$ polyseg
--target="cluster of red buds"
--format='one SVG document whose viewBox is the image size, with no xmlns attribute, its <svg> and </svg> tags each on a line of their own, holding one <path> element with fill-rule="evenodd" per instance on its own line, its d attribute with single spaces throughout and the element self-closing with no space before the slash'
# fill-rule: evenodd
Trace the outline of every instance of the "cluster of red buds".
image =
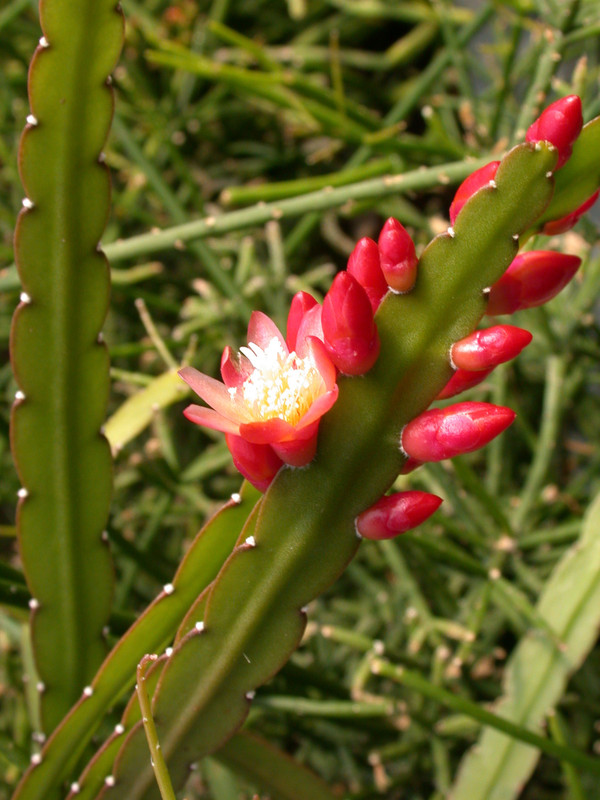
<svg viewBox="0 0 600 800">
<path fill-rule="evenodd" d="M 235 354 L 226 347 L 221 364 L 222 384 L 188 367 L 179 374 L 211 408 L 191 405 L 184 414 L 193 421 L 224 432 L 237 469 L 252 483 L 264 492 L 282 465 L 305 466 L 315 455 L 319 421 L 338 398 L 337 374 L 355 376 L 367 373 L 377 361 L 380 346 L 375 313 L 387 293 L 409 293 L 416 283 L 418 261 L 411 236 L 397 220 L 388 218 L 377 241 L 364 237 L 356 244 L 345 270 L 336 276 L 321 305 L 311 295 L 300 291 L 291 302 L 285 339 L 270 319 L 257 311 L 252 316 L 248 331 L 248 345 Z M 404 427 L 399 443 L 406 460 L 403 472 L 409 472 L 424 463 L 446 459 L 478 449 L 505 430 L 516 417 L 511 409 L 482 402 L 461 402 L 447 407 L 427 410 Z M 580 265 L 580 258 L 551 251 L 527 251 L 517 256 L 501 278 L 488 290 L 487 315 L 496 316 L 543 304 L 556 295 L 571 279 Z M 532 340 L 529 331 L 503 324 L 476 331 L 453 345 L 448 355 L 454 374 L 437 399 L 446 399 L 477 385 L 498 365 L 515 357 Z M 417 526 L 430 516 L 442 502 L 439 497 L 424 492 L 410 491 L 386 495 L 356 518 L 357 534 L 370 539 L 389 538 Z M 546 141 L 558 151 L 557 170 L 565 164 L 582 127 L 581 101 L 573 95 L 550 105 L 527 131 L 527 142 Z M 452 225 L 464 206 L 482 188 L 493 185 L 500 161 L 494 161 L 473 173 L 459 186 L 449 210 Z M 545 234 L 567 230 L 596 199 L 598 192 L 577 209 L 561 219 L 546 223 Z"/>
</svg>

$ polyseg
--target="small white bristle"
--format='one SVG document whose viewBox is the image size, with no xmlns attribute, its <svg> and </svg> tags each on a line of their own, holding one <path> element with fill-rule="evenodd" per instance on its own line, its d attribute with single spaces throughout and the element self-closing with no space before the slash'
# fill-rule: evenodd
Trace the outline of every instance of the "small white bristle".
<svg viewBox="0 0 600 800">
<path fill-rule="evenodd" d="M 22 206 L 26 209 L 31 209 L 35 206 L 33 202 L 30 198 L 26 197 L 22 199 Z"/>
<path fill-rule="evenodd" d="M 28 124 L 32 126 L 37 126 L 38 122 L 37 118 L 32 114 L 29 114 L 26 118 L 27 125 Z"/>
<path fill-rule="evenodd" d="M 113 732 L 117 735 L 122 735 L 125 731 L 125 730 L 124 726 L 120 723 L 118 723 L 115 727 Z"/>
<path fill-rule="evenodd" d="M 19 499 L 23 499 L 27 498 L 29 493 L 27 489 L 23 487 L 18 490 L 17 495 Z"/>
<path fill-rule="evenodd" d="M 239 504 L 242 502 L 242 498 L 240 494 L 238 493 L 234 493 L 232 494 L 231 495 L 231 499 L 235 504 Z"/>
<path fill-rule="evenodd" d="M 25 394 L 21 390 L 17 390 L 15 393 L 15 397 L 14 395 L 16 401 L 21 401 L 25 399 Z"/>
<path fill-rule="evenodd" d="M 34 753 L 31 757 L 30 762 L 33 766 L 36 766 L 42 763 L 42 757 L 40 753 Z"/>
<path fill-rule="evenodd" d="M 39 43 L 40 47 L 46 48 L 49 47 L 49 43 L 45 36 L 43 36 L 39 39 Z"/>
<path fill-rule="evenodd" d="M 198 621 L 195 625 L 195 629 L 199 632 L 205 631 L 204 630 L 205 626 L 203 621 Z"/>
<path fill-rule="evenodd" d="M 169 584 L 164 585 L 163 590 L 166 595 L 172 595 L 175 590 L 175 588 L 172 583 L 167 583 Z"/>
<path fill-rule="evenodd" d="M 35 598 L 31 598 L 28 603 L 28 605 L 31 610 L 34 610 L 38 609 L 40 605 L 38 600 Z"/>
<path fill-rule="evenodd" d="M 88 685 L 89 686 L 84 687 L 83 691 L 83 695 L 86 697 L 91 697 L 93 694 L 93 687 Z"/>
<path fill-rule="evenodd" d="M 30 295 L 25 292 L 21 292 L 20 297 L 20 302 L 25 304 L 29 304 L 31 302 L 31 298 Z"/>
<path fill-rule="evenodd" d="M 78 794 L 80 791 L 80 786 L 78 782 L 73 782 L 70 787 L 70 790 L 72 794 Z"/>
<path fill-rule="evenodd" d="M 173 652 L 173 648 L 171 647 L 167 647 L 165 651 L 165 655 L 168 657 L 170 657 L 171 656 Z"/>
<path fill-rule="evenodd" d="M 455 233 L 454 228 L 450 226 L 449 228 L 448 226 L 447 232 L 450 237 L 453 238 L 455 237 Z"/>
<path fill-rule="evenodd" d="M 112 787 L 116 784 L 115 777 L 112 775 L 107 775 L 104 782 L 106 786 L 111 787 Z"/>
<path fill-rule="evenodd" d="M 254 536 L 250 536 L 246 538 L 245 543 L 247 545 L 250 547 L 254 547 L 256 546 L 256 542 Z"/>
</svg>

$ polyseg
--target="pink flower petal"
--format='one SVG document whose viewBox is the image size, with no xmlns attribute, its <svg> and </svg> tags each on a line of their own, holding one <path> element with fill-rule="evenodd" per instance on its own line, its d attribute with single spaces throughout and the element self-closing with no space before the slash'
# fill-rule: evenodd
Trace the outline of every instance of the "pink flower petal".
<svg viewBox="0 0 600 800">
<path fill-rule="evenodd" d="M 307 349 L 307 344 L 309 337 L 315 337 L 323 342 L 323 331 L 321 321 L 322 307 L 317 303 L 305 313 L 300 324 L 297 334 L 295 348 L 295 352 L 302 358 L 306 357 Z"/>
<path fill-rule="evenodd" d="M 252 371 L 252 369 L 247 359 L 240 359 L 239 354 L 235 353 L 228 345 L 224 350 L 221 360 L 220 370 L 223 381 L 228 388 L 239 388 L 243 383 Z"/>
<path fill-rule="evenodd" d="M 190 421 L 208 428 L 226 433 L 239 434 L 239 425 L 223 416 L 212 409 L 197 405 L 190 405 L 183 412 L 185 417 Z"/>
<path fill-rule="evenodd" d="M 339 390 L 337 385 L 334 385 L 333 388 L 317 398 L 295 426 L 298 433 L 309 425 L 317 421 L 333 406 L 337 399 Z"/>
<path fill-rule="evenodd" d="M 197 395 L 220 414 L 228 419 L 238 423 L 248 419 L 248 412 L 236 396 L 231 394 L 224 384 L 208 376 L 191 367 L 185 367 L 177 373 L 190 387 Z"/>
<path fill-rule="evenodd" d="M 306 340 L 306 353 L 304 357 L 310 360 L 323 379 L 326 391 L 330 390 L 335 386 L 337 374 L 337 371 L 322 341 L 313 336 L 309 336 Z"/>
<path fill-rule="evenodd" d="M 289 423 L 279 418 L 272 418 L 268 420 L 244 423 L 239 425 L 239 434 L 245 439 L 250 442 L 258 444 L 274 444 L 280 442 L 293 440 L 295 438 L 295 428 Z"/>
<path fill-rule="evenodd" d="M 251 316 L 248 327 L 248 334 L 247 339 L 249 344 L 254 343 L 264 351 L 273 339 L 277 339 L 280 343 L 284 353 L 288 353 L 287 345 L 283 336 L 273 321 L 265 314 L 259 311 L 254 311 Z"/>
</svg>

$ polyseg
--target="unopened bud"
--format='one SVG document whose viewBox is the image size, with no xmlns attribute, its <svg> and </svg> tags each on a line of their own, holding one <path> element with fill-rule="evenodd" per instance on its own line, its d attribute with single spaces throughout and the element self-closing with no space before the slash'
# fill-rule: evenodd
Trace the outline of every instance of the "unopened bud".
<svg viewBox="0 0 600 800">
<path fill-rule="evenodd" d="M 365 538 L 375 540 L 389 539 L 401 534 L 418 526 L 433 514 L 439 507 L 442 502 L 441 498 L 423 491 L 406 491 L 382 497 L 378 502 L 357 517 L 356 526 L 358 533 Z"/>
<path fill-rule="evenodd" d="M 340 272 L 335 278 L 330 289 L 324 299 L 321 320 L 325 344 L 332 360 L 341 372 L 350 375 L 364 374 L 372 367 L 378 357 L 380 344 L 371 304 L 365 291 L 355 278 L 347 272 Z"/>
<path fill-rule="evenodd" d="M 583 124 L 581 99 L 576 95 L 570 95 L 554 102 L 544 110 L 540 116 L 529 128 L 526 134 L 526 141 L 530 142 L 545 141 L 553 145 L 558 151 L 558 159 L 556 170 L 563 166 L 571 154 L 573 145 L 579 135 Z"/>
<path fill-rule="evenodd" d="M 380 265 L 380 259 L 378 246 L 373 240 L 367 237 L 363 237 L 357 243 L 349 258 L 346 271 L 353 276 L 364 289 L 369 298 L 374 314 L 387 291 L 388 287 Z"/>
<path fill-rule="evenodd" d="M 487 315 L 510 314 L 519 310 L 542 305 L 551 299 L 567 285 L 576 272 L 581 262 L 577 256 L 550 251 L 528 251 L 518 255 L 501 278 L 491 287 L 486 311 Z"/>
<path fill-rule="evenodd" d="M 400 222 L 393 218 L 389 218 L 384 225 L 380 234 L 378 242 L 381 269 L 388 286 L 394 291 L 400 293 L 408 292 L 413 288 L 416 278 L 418 261 L 412 239 Z"/>
<path fill-rule="evenodd" d="M 465 179 L 460 185 L 455 195 L 450 207 L 449 212 L 451 224 L 453 225 L 461 209 L 472 196 L 482 188 L 489 185 L 494 179 L 500 163 L 499 161 L 493 161 L 477 170 Z"/>
<path fill-rule="evenodd" d="M 401 446 L 407 456 L 421 462 L 438 461 L 472 451 L 484 446 L 508 427 L 514 420 L 515 414 L 510 408 L 479 402 L 463 402 L 441 409 L 431 409 L 420 415 L 406 425 L 401 434 Z"/>
<path fill-rule="evenodd" d="M 493 371 L 492 367 L 488 369 L 477 371 L 471 371 L 463 369 L 457 369 L 445 386 L 437 396 L 435 400 L 441 400 L 448 399 L 468 390 L 482 383 L 485 379 Z"/>
<path fill-rule="evenodd" d="M 472 371 L 487 370 L 516 357 L 532 340 L 532 335 L 529 331 L 510 325 L 497 325 L 486 329 L 476 331 L 453 345 L 451 349 L 451 358 L 454 365 L 457 369 Z"/>
<path fill-rule="evenodd" d="M 318 304 L 316 299 L 306 292 L 302 291 L 296 294 L 292 299 L 287 319 L 286 342 L 290 352 L 296 350 L 298 332 L 303 319 L 308 311 Z"/>
<path fill-rule="evenodd" d="M 549 221 L 543 227 L 542 232 L 547 235 L 552 236 L 560 234 L 569 231 L 590 208 L 594 205 L 600 194 L 600 189 L 598 189 L 582 204 L 578 208 L 559 219 Z"/>
<path fill-rule="evenodd" d="M 261 492 L 265 491 L 279 470 L 283 463 L 269 445 L 251 443 L 241 437 L 234 434 L 226 434 L 226 442 L 232 456 L 234 464 L 240 473 Z"/>
</svg>

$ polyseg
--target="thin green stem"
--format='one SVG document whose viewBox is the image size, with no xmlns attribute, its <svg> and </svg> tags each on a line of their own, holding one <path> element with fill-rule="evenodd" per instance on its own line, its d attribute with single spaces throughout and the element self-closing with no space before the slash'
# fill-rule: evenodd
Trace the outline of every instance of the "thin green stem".
<svg viewBox="0 0 600 800">
<path fill-rule="evenodd" d="M 600 776 L 600 759 L 593 758 L 578 750 L 551 740 L 489 711 L 469 700 L 433 684 L 416 672 L 393 664 L 380 658 L 374 658 L 372 662 L 372 673 L 386 677 L 418 692 L 424 696 L 436 701 L 452 710 L 466 715 L 479 722 L 502 732 L 513 738 L 531 745 L 548 755 L 579 767 L 592 774 Z"/>
<path fill-rule="evenodd" d="M 546 385 L 542 411 L 541 426 L 532 464 L 531 465 L 513 517 L 513 529 L 518 533 L 523 532 L 525 524 L 541 489 L 551 461 L 555 451 L 561 416 L 565 401 L 563 387 L 567 365 L 565 356 L 551 356 L 547 362 Z"/>
<path fill-rule="evenodd" d="M 157 659 L 157 655 L 146 655 L 139 663 L 137 669 L 137 679 L 136 690 L 142 714 L 142 720 L 150 751 L 152 765 L 162 800 L 175 800 L 175 795 L 168 770 L 162 752 L 153 718 L 150 700 L 145 684 L 147 670 Z"/>
</svg>

